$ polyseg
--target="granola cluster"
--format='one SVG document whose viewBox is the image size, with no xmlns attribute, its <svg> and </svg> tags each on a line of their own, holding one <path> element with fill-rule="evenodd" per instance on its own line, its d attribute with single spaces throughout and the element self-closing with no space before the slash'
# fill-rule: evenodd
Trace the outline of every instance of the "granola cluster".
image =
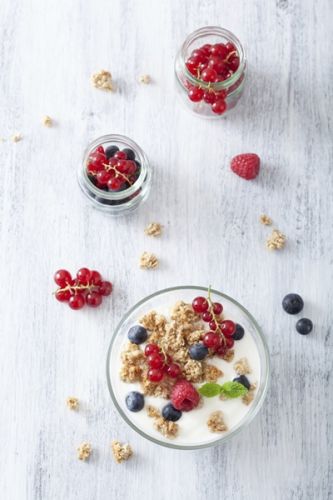
<svg viewBox="0 0 333 500">
<path fill-rule="evenodd" d="M 138 81 L 139 79 L 139 83 L 148 84 L 151 82 L 151 78 L 150 75 L 146 74 L 142 74 L 144 75 L 140 75 Z"/>
<path fill-rule="evenodd" d="M 259 221 L 260 219 L 261 224 L 266 225 L 268 226 L 272 224 L 272 219 L 268 216 L 264 214 L 262 216 L 261 214 Z"/>
<path fill-rule="evenodd" d="M 172 421 L 164 419 L 161 415 L 160 411 L 156 408 L 150 405 L 147 408 L 147 412 L 148 416 L 154 419 L 154 426 L 156 430 L 166 437 L 170 438 L 174 438 L 178 434 L 179 428 L 178 424 Z"/>
<path fill-rule="evenodd" d="M 43 125 L 46 127 L 51 127 L 53 125 L 53 121 L 51 117 L 47 115 L 45 115 L 42 120 Z"/>
<path fill-rule="evenodd" d="M 143 269 L 155 269 L 159 264 L 158 258 L 152 253 L 147 252 L 143 252 L 143 253 L 140 258 L 140 267 Z"/>
<path fill-rule="evenodd" d="M 123 444 L 116 440 L 113 440 L 111 445 L 112 451 L 114 458 L 117 463 L 121 463 L 124 461 L 128 460 L 133 454 L 132 447 L 128 444 Z"/>
<path fill-rule="evenodd" d="M 220 432 L 224 432 L 228 430 L 227 426 L 224 421 L 223 414 L 221 411 L 215 411 L 211 413 L 207 422 L 207 425 L 211 432 L 220 433 Z"/>
<path fill-rule="evenodd" d="M 251 371 L 247 358 L 243 357 L 244 358 L 241 358 L 234 363 L 234 368 L 237 374 L 240 375 L 245 375 L 251 373 Z"/>
<path fill-rule="evenodd" d="M 286 236 L 280 231 L 276 229 L 274 229 L 269 237 L 266 242 L 266 245 L 269 250 L 278 250 L 284 248 L 284 247 L 286 243 Z"/>
<path fill-rule="evenodd" d="M 112 80 L 112 76 L 110 72 L 105 70 L 102 70 L 92 75 L 91 80 L 94 87 L 102 90 L 110 92 L 115 90 L 114 87 Z"/>
<path fill-rule="evenodd" d="M 88 460 L 92 452 L 92 448 L 91 444 L 87 442 L 84 442 L 78 447 L 77 452 L 78 459 L 84 461 Z"/>
<path fill-rule="evenodd" d="M 71 410 L 78 410 L 79 406 L 79 402 L 78 398 L 74 397 L 68 397 L 66 401 L 67 407 Z"/>
<path fill-rule="evenodd" d="M 146 235 L 156 237 L 162 234 L 162 226 L 160 223 L 156 223 L 154 222 L 149 224 L 148 224 L 144 231 Z"/>
</svg>

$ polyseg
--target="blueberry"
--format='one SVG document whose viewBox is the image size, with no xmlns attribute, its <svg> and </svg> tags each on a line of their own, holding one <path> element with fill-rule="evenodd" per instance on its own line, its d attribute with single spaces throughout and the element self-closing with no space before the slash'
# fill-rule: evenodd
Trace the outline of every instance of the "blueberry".
<svg viewBox="0 0 333 500">
<path fill-rule="evenodd" d="M 137 412 L 141 411 L 144 406 L 144 398 L 143 394 L 140 393 L 135 391 L 131 391 L 126 397 L 125 401 L 128 409 L 133 412 Z"/>
<path fill-rule="evenodd" d="M 305 335 L 309 334 L 312 330 L 313 328 L 313 324 L 311 320 L 307 318 L 302 318 L 298 320 L 296 324 L 296 328 L 297 332 L 301 334 L 301 335 Z"/>
<path fill-rule="evenodd" d="M 147 331 L 143 326 L 139 325 L 134 325 L 136 326 L 132 326 L 128 332 L 128 337 L 131 342 L 135 344 L 140 344 L 146 341 L 148 336 Z"/>
<path fill-rule="evenodd" d="M 123 149 L 123 152 L 126 153 L 128 161 L 129 160 L 135 160 L 135 154 L 133 150 L 128 148 Z"/>
<path fill-rule="evenodd" d="M 292 293 L 285 296 L 282 302 L 283 309 L 289 314 L 296 314 L 300 312 L 303 308 L 304 304 L 303 299 L 297 294 Z"/>
<path fill-rule="evenodd" d="M 245 375 L 240 375 L 240 376 L 233 379 L 234 382 L 237 382 L 241 384 L 249 390 L 250 390 L 250 383 L 248 379 Z"/>
<path fill-rule="evenodd" d="M 105 149 L 105 154 L 108 159 L 112 157 L 120 149 L 117 146 L 113 145 L 109 146 Z"/>
<path fill-rule="evenodd" d="M 242 339 L 244 335 L 245 332 L 243 327 L 239 324 L 236 324 L 236 328 L 235 332 L 232 336 L 233 339 L 237 341 Z"/>
<path fill-rule="evenodd" d="M 204 359 L 207 355 L 208 353 L 208 349 L 205 345 L 201 343 L 198 343 L 191 346 L 190 346 L 189 350 L 189 354 L 192 359 L 196 360 L 200 360 Z"/>
<path fill-rule="evenodd" d="M 181 418 L 182 414 L 182 412 L 181 411 L 174 408 L 171 403 L 170 403 L 163 407 L 162 411 L 162 415 L 164 418 L 164 419 L 175 422 L 179 420 Z"/>
</svg>

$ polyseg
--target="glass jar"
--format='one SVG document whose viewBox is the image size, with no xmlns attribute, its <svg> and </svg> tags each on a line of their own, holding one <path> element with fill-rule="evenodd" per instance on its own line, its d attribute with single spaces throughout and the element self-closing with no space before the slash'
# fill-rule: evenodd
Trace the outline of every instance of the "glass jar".
<svg viewBox="0 0 333 500">
<path fill-rule="evenodd" d="M 199 116 L 207 118 L 219 118 L 225 116 L 229 110 L 235 107 L 243 92 L 246 70 L 246 60 L 244 50 L 238 38 L 229 31 L 220 27 L 204 27 L 195 31 L 188 36 L 177 54 L 175 62 L 175 70 L 178 93 L 186 107 Z M 203 71 L 208 68 L 210 69 L 204 76 L 206 81 L 202 80 Z M 214 45 L 215 54 L 210 51 Z"/>
<path fill-rule="evenodd" d="M 152 171 L 147 157 L 143 150 L 133 141 L 127 137 L 121 135 L 111 134 L 100 137 L 89 144 L 85 151 L 82 165 L 80 167 L 78 173 L 78 181 L 81 189 L 92 205 L 98 209 L 113 215 L 122 215 L 133 211 L 147 198 L 150 190 L 152 177 Z M 137 171 L 128 173 L 125 166 L 125 172 L 121 173 L 118 170 L 117 164 L 114 154 L 125 149 L 131 152 L 126 160 L 131 160 L 132 166 Z M 97 175 L 98 173 L 98 168 L 104 169 L 111 174 L 113 178 L 118 177 L 122 180 L 122 185 L 117 189 L 115 185 L 110 189 L 107 184 L 99 184 Z M 96 170 L 91 166 L 94 161 L 100 162 Z M 110 155 L 112 148 L 114 153 Z"/>
</svg>

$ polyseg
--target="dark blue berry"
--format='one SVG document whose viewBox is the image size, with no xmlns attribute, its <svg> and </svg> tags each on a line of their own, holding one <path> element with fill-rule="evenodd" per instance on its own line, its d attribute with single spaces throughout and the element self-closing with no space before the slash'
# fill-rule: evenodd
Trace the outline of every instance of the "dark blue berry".
<svg viewBox="0 0 333 500">
<path fill-rule="evenodd" d="M 240 375 L 240 376 L 233 379 L 234 382 L 237 382 L 241 384 L 249 390 L 250 390 L 250 383 L 248 379 L 245 375 Z"/>
<path fill-rule="evenodd" d="M 105 154 L 107 158 L 108 159 L 114 156 L 114 154 L 120 149 L 117 146 L 113 145 L 109 146 L 105 149 Z"/>
<path fill-rule="evenodd" d="M 312 330 L 313 328 L 313 324 L 311 320 L 307 318 L 302 318 L 298 320 L 296 324 L 296 328 L 297 332 L 301 334 L 301 335 L 305 335 L 309 334 Z"/>
<path fill-rule="evenodd" d="M 163 407 L 162 411 L 162 415 L 164 419 L 175 422 L 176 421 L 177 421 L 181 418 L 182 414 L 182 412 L 181 411 L 174 408 L 171 403 L 170 403 Z"/>
<path fill-rule="evenodd" d="M 208 353 L 208 349 L 205 345 L 201 343 L 198 343 L 191 346 L 190 346 L 189 350 L 189 354 L 192 359 L 196 360 L 200 360 L 204 359 L 207 355 Z"/>
<path fill-rule="evenodd" d="M 245 332 L 243 327 L 239 324 L 236 324 L 236 328 L 235 332 L 232 336 L 233 339 L 237 341 L 242 339 L 244 335 Z"/>
<path fill-rule="evenodd" d="M 146 341 L 148 336 L 147 331 L 143 326 L 139 325 L 134 325 L 136 326 L 132 326 L 128 332 L 128 337 L 131 342 L 135 344 L 140 344 Z"/>
<path fill-rule="evenodd" d="M 127 395 L 125 400 L 127 408 L 131 411 L 134 412 L 138 412 L 142 410 L 144 406 L 144 398 L 143 394 L 140 393 L 135 391 L 132 391 Z"/>
<path fill-rule="evenodd" d="M 135 160 L 135 154 L 133 150 L 128 148 L 123 149 L 123 152 L 126 153 L 127 159 L 130 160 Z"/>
<path fill-rule="evenodd" d="M 300 312 L 303 309 L 304 305 L 303 299 L 297 294 L 292 293 L 285 296 L 282 302 L 283 309 L 289 314 L 296 314 Z"/>
</svg>

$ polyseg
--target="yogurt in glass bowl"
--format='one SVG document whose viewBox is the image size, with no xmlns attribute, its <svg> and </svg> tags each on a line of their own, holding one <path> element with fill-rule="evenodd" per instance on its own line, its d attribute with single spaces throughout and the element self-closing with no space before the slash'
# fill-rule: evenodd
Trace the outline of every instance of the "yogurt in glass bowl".
<svg viewBox="0 0 333 500">
<path fill-rule="evenodd" d="M 107 380 L 112 400 L 123 419 L 142 436 L 159 445 L 177 449 L 198 449 L 212 446 L 225 442 L 250 423 L 260 410 L 267 392 L 270 365 L 268 348 L 262 332 L 253 316 L 240 304 L 232 298 L 218 291 L 196 286 L 179 286 L 159 291 L 141 300 L 127 312 L 118 325 L 112 338 L 107 357 Z M 192 302 L 198 296 L 208 299 L 208 309 L 203 301 L 202 312 L 198 313 L 193 309 Z M 213 308 L 215 303 L 222 304 L 223 310 L 221 314 L 215 314 Z M 219 344 L 209 347 L 216 337 L 212 333 L 217 334 L 220 338 Z M 158 364 L 162 357 L 163 367 Z M 170 365 L 179 367 L 172 370 Z M 149 356 L 150 348 L 154 352 Z M 214 309 L 219 313 L 219 306 Z M 147 348 L 148 344 L 156 347 Z"/>
</svg>

